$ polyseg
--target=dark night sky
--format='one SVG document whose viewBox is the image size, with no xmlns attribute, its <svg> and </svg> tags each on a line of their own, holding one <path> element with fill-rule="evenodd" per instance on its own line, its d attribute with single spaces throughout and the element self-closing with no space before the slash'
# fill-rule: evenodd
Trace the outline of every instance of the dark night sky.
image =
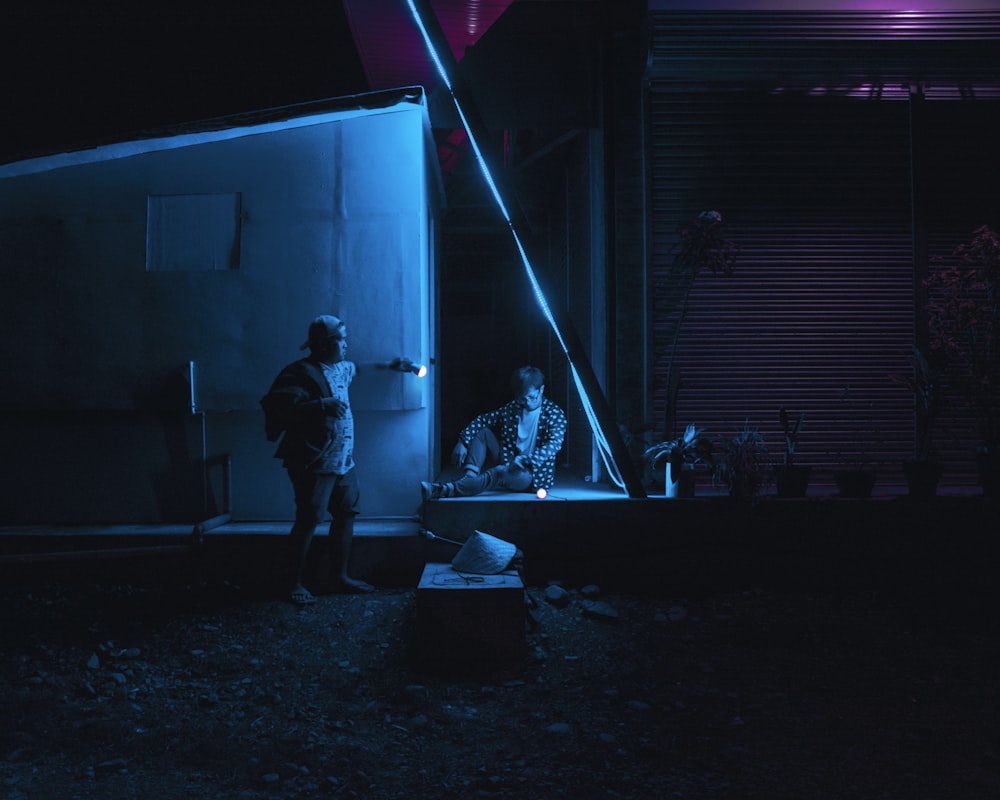
<svg viewBox="0 0 1000 800">
<path fill-rule="evenodd" d="M 262 4 L 223 2 L 172 4 L 150 9 L 145 3 L 115 1 L 99 3 L 22 3 L 7 7 L 0 18 L 0 68 L 3 79 L 4 120 L 0 130 L 0 159 L 97 141 L 149 128 L 366 91 L 367 85 L 340 2 L 333 0 Z"/>
</svg>

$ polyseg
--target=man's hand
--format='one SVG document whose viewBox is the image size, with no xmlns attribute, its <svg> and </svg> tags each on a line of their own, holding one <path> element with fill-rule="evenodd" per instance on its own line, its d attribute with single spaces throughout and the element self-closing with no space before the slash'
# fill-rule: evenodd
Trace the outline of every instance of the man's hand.
<svg viewBox="0 0 1000 800">
<path fill-rule="evenodd" d="M 324 414 L 327 416 L 332 416 L 336 418 L 345 418 L 349 406 L 336 398 L 330 397 L 328 398 L 322 398 L 321 402 Z"/>
<path fill-rule="evenodd" d="M 468 453 L 468 448 L 460 439 L 451 453 L 451 459 L 453 466 L 462 467 L 464 464 L 465 459 Z"/>
<path fill-rule="evenodd" d="M 513 459 L 512 464 L 520 469 L 530 473 L 531 471 L 531 467 L 529 459 L 523 455 L 518 455 Z"/>
</svg>

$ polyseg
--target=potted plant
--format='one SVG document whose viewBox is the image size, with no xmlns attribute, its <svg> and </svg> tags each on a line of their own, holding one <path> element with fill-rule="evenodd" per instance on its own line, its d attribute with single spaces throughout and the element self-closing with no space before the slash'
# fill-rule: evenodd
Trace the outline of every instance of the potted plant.
<svg viewBox="0 0 1000 800">
<path fill-rule="evenodd" d="M 643 457 L 648 473 L 657 474 L 662 470 L 665 493 L 666 497 L 692 497 L 695 489 L 694 474 L 695 465 L 702 462 L 711 463 L 715 447 L 713 441 L 699 428 L 690 423 L 682 436 L 654 444 L 645 450 Z"/>
<path fill-rule="evenodd" d="M 928 291 L 928 326 L 932 351 L 945 356 L 948 382 L 966 404 L 975 419 L 979 439 L 976 456 L 980 482 L 985 495 L 995 496 L 1000 488 L 1000 237 L 990 226 L 982 226 L 974 231 L 970 241 L 958 245 L 953 252 L 953 262 L 931 274 L 925 283 Z"/>
<path fill-rule="evenodd" d="M 764 438 L 758 428 L 749 424 L 747 419 L 741 431 L 720 444 L 713 466 L 713 481 L 717 484 L 724 484 L 728 489 L 730 497 L 737 499 L 755 499 L 765 487 L 769 473 L 769 452 Z"/>
<path fill-rule="evenodd" d="M 911 370 L 908 375 L 895 373 L 889 376 L 894 382 L 908 389 L 914 397 L 914 446 L 912 458 L 903 462 L 903 472 L 907 482 L 910 496 L 923 497 L 935 495 L 944 467 L 933 446 L 932 434 L 941 404 L 942 370 L 932 362 L 918 345 L 914 345 L 910 361 Z"/>
<path fill-rule="evenodd" d="M 779 411 L 779 421 L 782 428 L 785 444 L 785 449 L 782 463 L 774 467 L 776 491 L 779 497 L 805 497 L 811 474 L 811 467 L 795 464 L 794 459 L 798 436 L 805 421 L 805 412 L 800 413 L 793 423 L 792 417 L 783 406 Z"/>
<path fill-rule="evenodd" d="M 661 282 L 659 292 L 666 300 L 669 310 L 671 335 L 666 355 L 667 361 L 665 373 L 663 431 L 677 430 L 676 403 L 682 380 L 676 358 L 681 329 L 687 313 L 688 299 L 698 274 L 703 271 L 728 276 L 732 274 L 740 246 L 726 236 L 721 213 L 715 210 L 706 210 L 681 221 L 677 226 L 677 241 L 670 250 L 671 259 L 668 273 Z"/>
<path fill-rule="evenodd" d="M 651 477 L 651 471 L 644 456 L 645 451 L 651 446 L 654 424 L 649 422 L 636 423 L 631 421 L 618 421 L 617 426 L 630 460 L 647 489 L 652 489 Z M 662 480 L 655 485 L 662 485 Z"/>
</svg>

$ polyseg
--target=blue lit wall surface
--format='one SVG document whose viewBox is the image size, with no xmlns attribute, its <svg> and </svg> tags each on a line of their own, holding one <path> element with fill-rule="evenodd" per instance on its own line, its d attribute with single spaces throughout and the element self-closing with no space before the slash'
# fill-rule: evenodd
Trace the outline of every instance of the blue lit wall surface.
<svg viewBox="0 0 1000 800">
<path fill-rule="evenodd" d="M 298 349 L 313 315 L 333 312 L 349 323 L 350 359 L 360 364 L 406 356 L 424 364 L 432 358 L 432 227 L 436 204 L 436 165 L 428 160 L 426 108 L 404 102 L 396 107 L 318 117 L 306 125 L 273 126 L 215 141 L 213 135 L 109 148 L 0 167 L 0 269 L 5 289 L 0 295 L 0 333 L 7 344 L 0 355 L 4 437 L 2 510 L 5 523 L 155 522 L 196 519 L 219 506 L 218 487 L 204 498 L 200 458 L 232 453 L 234 518 L 259 520 L 291 518 L 292 498 L 282 469 L 265 437 L 258 401 L 281 366 L 303 355 Z M 431 473 L 434 418 L 432 380 L 394 372 L 367 371 L 352 388 L 364 516 L 412 515 L 419 500 L 418 481 Z M 200 197 L 218 195 L 238 207 L 233 257 L 221 265 L 149 271 L 149 198 Z M 186 365 L 195 361 L 197 414 L 192 414 Z"/>
</svg>

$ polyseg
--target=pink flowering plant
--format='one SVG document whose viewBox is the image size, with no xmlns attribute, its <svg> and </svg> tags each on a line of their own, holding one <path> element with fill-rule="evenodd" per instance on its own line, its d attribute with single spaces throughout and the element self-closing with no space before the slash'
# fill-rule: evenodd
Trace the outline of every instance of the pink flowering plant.
<svg viewBox="0 0 1000 800">
<path fill-rule="evenodd" d="M 928 293 L 928 322 L 931 352 L 943 356 L 949 382 L 968 404 L 977 422 L 980 436 L 984 442 L 997 442 L 1000 438 L 1000 237 L 990 226 L 983 226 L 975 230 L 970 241 L 956 246 L 951 262 L 931 275 L 926 282 Z"/>
</svg>

